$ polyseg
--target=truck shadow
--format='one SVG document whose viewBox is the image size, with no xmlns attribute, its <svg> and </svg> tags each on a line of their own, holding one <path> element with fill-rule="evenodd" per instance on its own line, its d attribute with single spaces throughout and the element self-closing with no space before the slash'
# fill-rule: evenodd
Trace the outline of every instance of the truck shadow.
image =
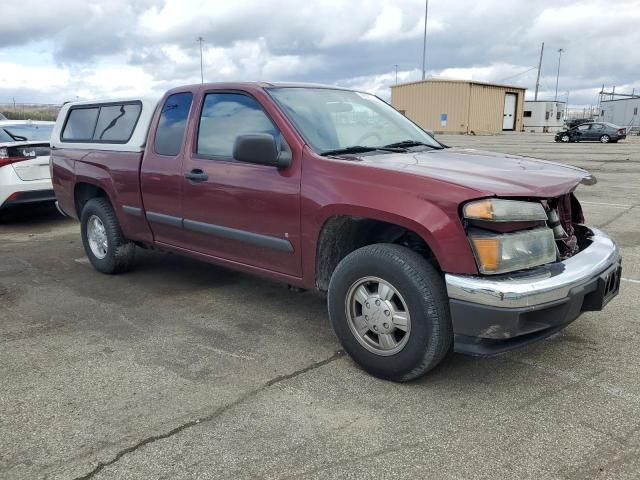
<svg viewBox="0 0 640 480">
<path fill-rule="evenodd" d="M 326 307 L 326 297 L 314 291 L 298 292 L 291 291 L 282 283 L 176 255 L 145 251 L 137 258 L 135 270 L 125 276 L 134 284 L 143 285 L 144 292 L 138 291 L 140 296 L 189 295 L 198 289 L 201 294 L 198 300 L 190 302 L 188 309 L 190 313 L 206 318 L 194 334 L 199 335 L 206 342 L 214 342 L 220 334 L 220 329 L 210 312 L 212 305 L 217 310 L 221 304 L 227 319 L 235 324 L 236 334 L 267 342 L 273 331 L 286 331 L 292 344 L 317 344 L 318 348 L 336 351 L 342 348 L 331 327 Z M 503 369 L 519 371 L 528 367 L 513 363 L 504 355 L 488 358 L 471 357 L 451 352 L 440 365 L 423 377 L 408 384 L 430 386 L 435 383 L 466 382 L 495 383 L 495 375 Z M 358 369 L 364 375 L 369 375 L 346 356 L 351 368 Z M 249 349 L 245 353 L 257 354 Z M 545 348 L 539 345 L 535 348 Z"/>
<path fill-rule="evenodd" d="M 35 227 L 50 224 L 64 222 L 65 218 L 58 212 L 53 203 L 42 203 L 40 204 L 26 205 L 13 207 L 5 210 L 0 211 L 0 229 L 4 226 Z"/>
<path fill-rule="evenodd" d="M 191 358 L 212 360 L 216 357 L 207 348 L 229 348 L 233 345 L 240 347 L 244 355 L 259 358 L 266 350 L 286 348 L 279 332 L 285 332 L 291 345 L 313 345 L 320 351 L 336 351 L 342 348 L 331 327 L 326 308 L 326 299 L 320 294 L 310 291 L 301 293 L 289 291 L 285 284 L 181 256 L 154 251 L 139 250 L 135 268 L 129 274 L 112 277 L 93 272 L 90 266 L 70 285 L 79 295 L 115 305 L 128 317 L 128 323 L 137 327 L 131 331 L 119 322 L 102 324 L 99 328 L 107 330 L 109 335 L 117 337 L 122 334 L 146 336 L 150 331 L 177 328 L 191 339 Z M 406 384 L 415 388 L 432 388 L 437 385 L 463 389 L 473 385 L 477 388 L 488 389 L 504 384 L 520 385 L 525 383 L 533 367 L 517 360 L 519 355 L 508 354 L 487 358 L 480 358 L 451 353 L 433 370 L 420 379 Z M 554 341 L 550 339 L 527 348 L 539 352 L 563 350 L 561 338 Z M 369 375 L 346 356 L 347 368 L 357 369 L 365 376 Z M 179 325 L 167 327 L 167 318 L 180 318 Z M 157 361 L 169 368 L 169 364 L 159 354 Z M 95 288 L 97 282 L 106 288 Z M 180 374 L 189 375 L 178 368 Z"/>
</svg>

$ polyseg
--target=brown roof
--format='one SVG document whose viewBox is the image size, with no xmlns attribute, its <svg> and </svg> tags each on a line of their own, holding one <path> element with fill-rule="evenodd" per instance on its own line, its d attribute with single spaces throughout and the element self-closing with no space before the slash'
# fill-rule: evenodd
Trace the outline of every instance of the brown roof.
<svg viewBox="0 0 640 480">
<path fill-rule="evenodd" d="M 408 85 L 433 82 L 431 83 L 461 83 L 482 85 L 499 87 L 513 89 L 522 90 L 526 90 L 526 87 L 505 84 L 486 82 L 477 81 L 473 80 L 449 79 L 443 78 L 429 78 L 427 79 L 393 85 L 392 84 L 391 88 L 400 87 Z"/>
</svg>

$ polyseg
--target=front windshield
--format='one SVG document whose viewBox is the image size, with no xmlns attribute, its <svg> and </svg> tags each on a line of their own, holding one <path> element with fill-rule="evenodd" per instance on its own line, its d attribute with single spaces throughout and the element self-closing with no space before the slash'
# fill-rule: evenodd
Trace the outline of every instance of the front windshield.
<svg viewBox="0 0 640 480">
<path fill-rule="evenodd" d="M 1 127 L 3 128 L 13 135 L 23 137 L 30 141 L 49 141 L 52 134 L 53 124 L 8 124 Z"/>
<path fill-rule="evenodd" d="M 423 144 L 435 148 L 442 147 L 437 141 L 389 105 L 373 95 L 353 91 L 323 88 L 291 87 L 277 87 L 268 90 L 272 96 L 296 126 L 299 131 L 312 148 L 318 153 L 344 149 L 357 146 L 368 147 L 383 147 L 401 143 L 410 143 Z"/>
</svg>

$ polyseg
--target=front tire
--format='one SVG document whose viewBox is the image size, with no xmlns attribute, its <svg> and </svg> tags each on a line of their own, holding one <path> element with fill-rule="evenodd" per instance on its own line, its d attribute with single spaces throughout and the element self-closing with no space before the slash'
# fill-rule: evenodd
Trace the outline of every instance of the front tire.
<svg viewBox="0 0 640 480">
<path fill-rule="evenodd" d="M 570 136 L 567 134 L 565 134 L 561 136 L 560 140 L 564 143 L 569 143 L 570 141 Z"/>
<path fill-rule="evenodd" d="M 389 244 L 373 244 L 359 249 L 346 256 L 338 265 L 330 281 L 328 296 L 328 310 L 333 327 L 343 347 L 357 364 L 374 376 L 395 381 L 409 381 L 421 376 L 439 364 L 451 348 L 453 336 L 447 295 L 442 274 L 423 257 L 405 247 Z"/>
<path fill-rule="evenodd" d="M 106 274 L 113 274 L 124 273 L 132 268 L 135 255 L 135 244 L 124 237 L 116 216 L 110 203 L 105 198 L 95 198 L 88 201 L 82 211 L 81 220 L 81 235 L 85 252 L 90 262 L 95 269 Z"/>
</svg>

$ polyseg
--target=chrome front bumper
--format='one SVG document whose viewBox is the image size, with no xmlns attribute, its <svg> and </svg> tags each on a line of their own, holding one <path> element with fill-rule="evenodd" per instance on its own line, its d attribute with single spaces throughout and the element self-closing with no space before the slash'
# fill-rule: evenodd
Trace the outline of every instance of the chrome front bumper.
<svg viewBox="0 0 640 480">
<path fill-rule="evenodd" d="M 573 290 L 589 283 L 603 275 L 618 269 L 621 262 L 620 253 L 615 243 L 602 231 L 591 228 L 592 236 L 590 245 L 575 256 L 563 261 L 537 268 L 533 271 L 491 276 L 481 276 L 445 274 L 448 295 L 450 299 L 492 307 L 512 308 L 533 307 L 568 298 Z"/>
</svg>

